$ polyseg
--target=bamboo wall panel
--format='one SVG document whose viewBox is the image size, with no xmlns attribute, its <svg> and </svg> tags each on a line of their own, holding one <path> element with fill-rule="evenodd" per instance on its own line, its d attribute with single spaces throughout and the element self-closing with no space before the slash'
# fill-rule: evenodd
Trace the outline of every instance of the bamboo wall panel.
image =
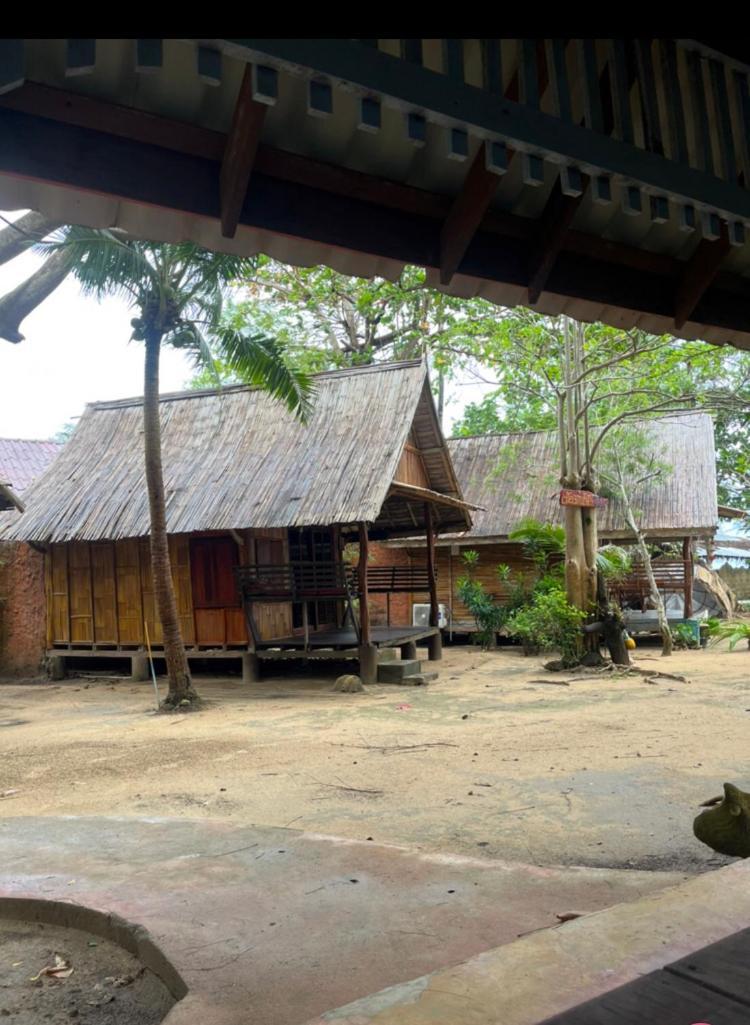
<svg viewBox="0 0 750 1025">
<path fill-rule="evenodd" d="M 140 577 L 139 542 L 135 540 L 123 540 L 115 542 L 115 560 L 117 616 L 119 643 L 123 645 L 143 644 L 143 612 Z"/>
<path fill-rule="evenodd" d="M 267 640 L 291 635 L 293 631 L 291 603 L 258 603 L 252 608 L 260 639 Z M 266 540 L 284 542 L 280 562 L 287 562 L 289 558 L 288 533 L 284 528 L 248 530 L 247 534 L 248 542 L 242 558 L 247 558 L 249 564 L 256 564 L 258 547 L 256 542 Z"/>
<path fill-rule="evenodd" d="M 189 540 L 189 535 L 174 535 L 169 537 L 170 556 L 172 572 L 176 595 L 178 613 L 184 644 L 189 645 L 195 644 L 195 631 L 193 611 Z"/>
<path fill-rule="evenodd" d="M 142 606 L 142 615 L 145 622 L 150 643 L 159 645 L 163 643 L 163 637 L 161 627 L 157 617 L 151 565 L 150 547 L 147 538 L 139 542 L 140 583 Z M 142 643 L 145 639 L 143 624 L 141 630 Z"/>
<path fill-rule="evenodd" d="M 49 557 L 47 561 L 49 586 L 48 593 L 48 639 L 51 644 L 61 644 L 70 643 L 68 575 L 67 545 L 62 544 L 50 546 Z"/>
<path fill-rule="evenodd" d="M 114 554 L 114 545 L 109 542 L 91 544 L 90 552 L 93 599 L 94 640 L 98 644 L 117 644 L 119 640 L 117 612 L 116 580 Z"/>
<path fill-rule="evenodd" d="M 92 580 L 91 573 L 91 556 L 90 545 L 84 542 L 73 542 L 68 547 L 68 574 L 70 615 L 70 641 L 73 645 L 77 643 L 90 644 L 94 641 Z"/>
</svg>

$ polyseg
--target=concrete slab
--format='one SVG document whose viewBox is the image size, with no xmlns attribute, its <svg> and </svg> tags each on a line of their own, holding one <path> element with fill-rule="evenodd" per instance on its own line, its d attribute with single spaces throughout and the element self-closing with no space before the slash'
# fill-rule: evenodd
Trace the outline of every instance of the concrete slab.
<svg viewBox="0 0 750 1025">
<path fill-rule="evenodd" d="M 286 829 L 236 826 L 220 821 L 67 816 L 14 818 L 0 821 L 0 895 L 67 900 L 120 915 L 146 927 L 191 988 L 187 997 L 169 1014 L 169 1025 L 294 1025 L 372 992 L 468 960 L 479 952 L 515 940 L 519 934 L 555 924 L 557 912 L 595 910 L 620 901 L 634 900 L 686 878 L 683 874 L 568 868 L 540 868 L 476 858 L 416 852 L 408 848 L 349 840 Z"/>
<path fill-rule="evenodd" d="M 750 864 L 740 862 L 629 904 L 622 904 L 533 935 L 479 955 L 458 966 L 441 970 L 390 988 L 317 1017 L 309 1025 L 457 1025 L 539 1025 L 558 1012 L 570 1010 L 591 999 L 693 953 L 750 925 Z M 715 1021 L 708 993 L 705 1018 Z"/>
</svg>

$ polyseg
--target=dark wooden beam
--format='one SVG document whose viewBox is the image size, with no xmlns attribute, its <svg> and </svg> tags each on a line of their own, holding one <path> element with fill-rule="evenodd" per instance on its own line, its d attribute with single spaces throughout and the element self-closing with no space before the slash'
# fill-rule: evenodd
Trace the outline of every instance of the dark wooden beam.
<svg viewBox="0 0 750 1025">
<path fill-rule="evenodd" d="M 368 600 L 368 575 L 369 543 L 368 528 L 366 523 L 362 522 L 359 526 L 359 550 L 358 575 L 360 634 L 360 644 L 364 646 L 371 644 L 371 635 Z"/>
<path fill-rule="evenodd" d="M 252 96 L 252 67 L 248 63 L 241 83 L 234 111 L 232 124 L 226 142 L 220 176 L 220 198 L 222 235 L 232 239 L 236 233 L 241 211 L 248 188 L 267 110 L 267 106 L 254 100 Z"/>
<path fill-rule="evenodd" d="M 0 173 L 213 219 L 219 219 L 219 175 L 225 135 L 128 110 L 101 104 L 87 109 L 93 120 L 107 127 L 80 126 L 51 115 L 37 116 L 13 108 L 13 98 L 27 87 L 0 98 Z M 450 208 L 450 198 L 261 146 L 239 223 L 246 226 L 430 268 L 435 267 L 442 221 Z M 570 230 L 546 285 L 548 292 L 673 319 L 674 284 L 685 269 L 684 263 L 666 254 L 657 254 Z M 494 209 L 485 217 L 464 258 L 462 273 L 478 279 L 527 288 L 534 221 Z M 737 274 L 720 271 L 701 298 L 692 318 L 703 325 L 750 333 L 750 282 Z M 80 103 L 71 115 L 84 121 Z M 54 97 L 56 107 L 64 111 L 65 103 Z"/>
<path fill-rule="evenodd" d="M 483 142 L 480 146 L 470 169 L 443 225 L 440 236 L 440 279 L 442 284 L 449 284 L 468 248 L 486 213 L 498 187 L 499 175 L 487 169 L 487 143 Z"/>
<path fill-rule="evenodd" d="M 690 318 L 704 294 L 715 278 L 730 250 L 729 236 L 726 223 L 721 223 L 721 238 L 711 241 L 703 238 L 698 244 L 695 251 L 684 267 L 675 291 L 674 302 L 674 321 L 676 329 L 680 330 Z"/>
<path fill-rule="evenodd" d="M 684 619 L 691 619 L 693 612 L 693 562 L 692 541 L 690 537 L 684 537 L 683 542 L 684 584 Z"/>
<path fill-rule="evenodd" d="M 559 177 L 555 183 L 540 218 L 536 221 L 536 240 L 529 263 L 528 302 L 533 305 L 537 302 L 545 286 L 559 254 L 563 248 L 569 228 L 580 205 L 589 180 L 583 176 L 582 183 L 583 190 L 579 196 L 571 196 L 563 194 Z"/>
</svg>

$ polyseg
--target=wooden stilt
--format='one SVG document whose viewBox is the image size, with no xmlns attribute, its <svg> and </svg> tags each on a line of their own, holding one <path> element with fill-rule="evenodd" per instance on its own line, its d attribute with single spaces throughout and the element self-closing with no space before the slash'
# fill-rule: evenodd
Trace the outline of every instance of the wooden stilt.
<svg viewBox="0 0 750 1025">
<path fill-rule="evenodd" d="M 692 618 L 693 610 L 693 596 L 692 592 L 693 578 L 693 559 L 691 539 L 687 536 L 683 541 L 684 586 L 684 618 L 688 619 Z"/>
<path fill-rule="evenodd" d="M 433 526 L 433 517 L 432 506 L 428 503 L 424 503 L 424 511 L 426 534 L 427 569 L 430 599 L 430 626 L 439 628 L 439 607 L 437 589 L 435 553 L 435 536 Z M 428 658 L 432 661 L 440 660 L 442 656 L 442 637 L 438 629 L 437 633 L 428 638 Z"/>
<path fill-rule="evenodd" d="M 369 646 L 371 642 L 371 636 L 368 599 L 368 574 L 369 540 L 367 524 L 363 522 L 359 524 L 359 551 L 358 580 L 360 619 L 360 642 L 362 646 Z"/>
</svg>

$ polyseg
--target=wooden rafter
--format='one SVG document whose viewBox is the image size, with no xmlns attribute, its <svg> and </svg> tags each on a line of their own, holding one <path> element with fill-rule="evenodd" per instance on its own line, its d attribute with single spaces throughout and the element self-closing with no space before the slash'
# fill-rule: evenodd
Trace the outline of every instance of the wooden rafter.
<svg viewBox="0 0 750 1025">
<path fill-rule="evenodd" d="M 528 302 L 535 305 L 543 291 L 556 261 L 564 245 L 569 228 L 583 198 L 588 180 L 584 178 L 582 184 L 583 190 L 577 197 L 563 194 L 559 177 L 554 185 L 540 218 L 536 223 L 536 240 L 529 262 Z"/>
<path fill-rule="evenodd" d="M 440 238 L 440 280 L 442 284 L 449 284 L 487 212 L 498 187 L 500 178 L 497 172 L 488 168 L 487 142 L 482 142 L 472 164 L 444 222 Z M 538 96 L 543 94 L 549 82 L 543 44 L 540 40 L 536 47 L 535 73 Z M 518 100 L 521 86 L 519 73 L 516 69 L 508 85 L 505 96 L 514 102 Z M 507 156 L 509 165 L 516 155 L 515 151 L 509 150 Z"/>
<path fill-rule="evenodd" d="M 686 263 L 675 291 L 674 304 L 674 321 L 676 329 L 681 329 L 696 308 L 704 294 L 716 277 L 730 249 L 728 230 L 726 224 L 722 222 L 720 239 L 710 241 L 702 238 L 691 257 Z"/>
<path fill-rule="evenodd" d="M 267 110 L 267 106 L 254 100 L 252 96 L 252 66 L 247 64 L 245 70 L 235 106 L 231 128 L 227 137 L 220 175 L 220 198 L 222 235 L 231 239 L 236 233 L 242 207 L 248 188 Z"/>
<path fill-rule="evenodd" d="M 483 142 L 480 146 L 470 169 L 443 225 L 440 237 L 440 279 L 442 284 L 449 284 L 466 252 L 488 209 L 499 183 L 499 175 L 487 168 L 487 144 Z"/>
</svg>

